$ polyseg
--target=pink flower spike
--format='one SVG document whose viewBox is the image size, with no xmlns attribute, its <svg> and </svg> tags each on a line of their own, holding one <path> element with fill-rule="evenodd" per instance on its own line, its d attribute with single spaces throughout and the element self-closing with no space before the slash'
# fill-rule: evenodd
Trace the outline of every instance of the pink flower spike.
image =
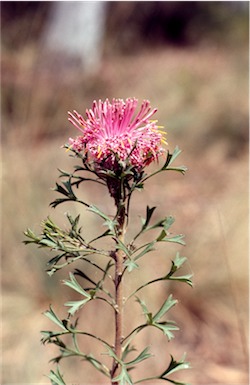
<svg viewBox="0 0 250 385">
<path fill-rule="evenodd" d="M 93 102 L 92 109 L 86 109 L 86 120 L 77 111 L 69 112 L 68 120 L 78 129 L 81 131 L 82 135 L 70 140 L 71 147 L 77 151 L 87 153 L 89 160 L 94 162 L 97 168 L 109 169 L 113 169 L 117 167 L 117 157 L 122 161 L 128 160 L 131 165 L 138 170 L 149 164 L 160 156 L 164 151 L 160 144 L 164 142 L 164 133 L 158 130 L 155 120 L 148 120 L 157 112 L 156 108 L 152 109 L 148 100 L 144 100 L 141 105 L 139 112 L 136 113 L 138 100 L 134 98 L 129 98 L 124 101 L 123 99 L 113 99 L 111 103 L 109 99 L 96 101 Z"/>
</svg>

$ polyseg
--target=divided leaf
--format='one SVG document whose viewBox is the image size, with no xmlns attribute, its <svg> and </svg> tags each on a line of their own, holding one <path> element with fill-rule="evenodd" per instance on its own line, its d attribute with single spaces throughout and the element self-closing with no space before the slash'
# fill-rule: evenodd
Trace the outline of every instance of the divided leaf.
<svg viewBox="0 0 250 385">
<path fill-rule="evenodd" d="M 70 273 L 69 272 L 70 280 L 63 280 L 63 284 L 71 288 L 85 297 L 91 299 L 91 295 L 82 288 L 82 287 L 75 278 L 74 274 Z"/>
<path fill-rule="evenodd" d="M 66 303 L 65 302 L 65 306 L 69 306 L 72 308 L 67 311 L 72 315 L 77 311 L 84 305 L 93 298 L 95 292 L 94 290 L 91 294 L 84 290 L 82 287 L 75 278 L 74 275 L 75 274 L 69 273 L 70 277 L 70 280 L 63 280 L 63 284 L 71 288 L 82 295 L 84 298 L 83 300 L 77 301 L 70 301 Z"/>
<path fill-rule="evenodd" d="M 185 355 L 180 361 L 176 361 L 171 354 L 171 360 L 168 367 L 158 378 L 172 383 L 176 385 L 189 385 L 186 383 L 175 381 L 166 376 L 170 375 L 175 372 L 181 370 L 189 369 L 190 368 L 190 364 L 189 363 L 185 361 Z"/>
<path fill-rule="evenodd" d="M 166 161 L 161 170 L 171 170 L 175 171 L 180 172 L 183 174 L 187 171 L 187 167 L 185 166 L 169 167 L 179 155 L 182 151 L 176 146 L 172 154 L 168 154 Z"/>
<path fill-rule="evenodd" d="M 136 358 L 126 364 L 127 366 L 130 365 L 134 365 L 147 359 L 148 357 L 149 359 L 152 355 L 152 354 L 147 352 L 149 352 L 149 347 L 146 347 Z"/>
<path fill-rule="evenodd" d="M 52 309 L 51 305 L 49 310 L 45 312 L 44 311 L 44 315 L 48 317 L 50 320 L 56 324 L 61 328 L 66 331 L 67 331 L 67 328 L 64 326 L 63 321 L 60 320 L 57 316 Z"/>
<path fill-rule="evenodd" d="M 172 265 L 170 270 L 169 272 L 163 279 L 173 280 L 186 283 L 190 286 L 193 287 L 193 283 L 191 279 L 193 275 L 192 274 L 188 274 L 181 276 L 173 276 L 174 273 L 181 268 L 186 261 L 188 259 L 185 257 L 181 257 L 179 253 L 178 251 L 175 258 L 172 262 Z"/>
<path fill-rule="evenodd" d="M 63 379 L 62 375 L 59 370 L 59 369 L 58 367 L 55 373 L 52 369 L 47 377 L 51 380 L 52 385 L 66 385 L 66 384 Z"/>
<path fill-rule="evenodd" d="M 166 301 L 163 304 L 159 310 L 154 316 L 151 311 L 150 313 L 144 301 L 140 300 L 137 296 L 136 301 L 141 305 L 143 312 L 146 318 L 146 325 L 150 325 L 155 327 L 162 331 L 165 334 L 170 341 L 174 336 L 172 332 L 173 331 L 179 330 L 179 329 L 173 321 L 163 321 L 159 322 L 160 319 L 179 301 L 172 299 L 172 295 L 170 295 Z M 146 326 L 144 325 L 140 325 L 142 326 L 138 327 L 138 331 L 143 329 L 142 328 Z"/>
<path fill-rule="evenodd" d="M 169 311 L 172 307 L 178 303 L 178 301 L 173 299 L 173 298 L 172 294 L 170 294 L 166 301 L 163 304 L 157 313 L 153 316 L 153 320 L 154 322 L 157 321 L 165 315 L 165 313 Z"/>
<path fill-rule="evenodd" d="M 89 211 L 94 213 L 101 217 L 101 218 L 105 220 L 104 225 L 107 226 L 112 234 L 115 235 L 115 228 L 117 224 L 117 221 L 114 220 L 109 217 L 104 213 L 97 207 L 94 205 L 90 205 L 88 208 Z"/>
</svg>

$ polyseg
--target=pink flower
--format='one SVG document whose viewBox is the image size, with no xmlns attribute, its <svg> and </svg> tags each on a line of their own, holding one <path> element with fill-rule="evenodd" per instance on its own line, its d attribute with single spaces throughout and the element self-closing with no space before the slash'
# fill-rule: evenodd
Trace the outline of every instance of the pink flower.
<svg viewBox="0 0 250 385">
<path fill-rule="evenodd" d="M 93 161 L 98 168 L 113 169 L 117 166 L 117 159 L 122 161 L 129 160 L 129 164 L 140 170 L 145 166 L 156 160 L 164 151 L 160 144 L 164 141 L 163 134 L 158 128 L 156 120 L 149 120 L 158 109 L 151 109 L 149 101 L 144 100 L 139 111 L 135 113 L 138 102 L 136 98 L 129 98 L 124 101 L 123 99 L 113 99 L 111 103 L 107 98 L 104 102 L 100 100 L 98 102 L 94 101 L 92 109 L 86 110 L 86 114 L 87 118 L 85 119 L 75 110 L 73 114 L 69 111 L 69 121 L 83 133 L 75 139 L 70 138 L 69 142 L 72 149 L 78 152 L 82 152 L 87 155 L 89 161 Z"/>
</svg>

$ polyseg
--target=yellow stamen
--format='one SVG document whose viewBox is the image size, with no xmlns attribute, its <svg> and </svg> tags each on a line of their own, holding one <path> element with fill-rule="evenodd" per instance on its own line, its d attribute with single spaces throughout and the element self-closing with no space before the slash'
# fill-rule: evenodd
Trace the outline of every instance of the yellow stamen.
<svg viewBox="0 0 250 385">
<path fill-rule="evenodd" d="M 98 145 L 98 153 L 97 158 L 98 160 L 101 156 L 102 152 L 100 145 Z"/>
<path fill-rule="evenodd" d="M 162 130 L 161 130 L 157 130 L 158 132 L 164 135 L 168 134 L 164 131 Z"/>
<path fill-rule="evenodd" d="M 162 143 L 166 145 L 168 145 L 168 142 L 162 138 L 161 140 L 161 144 Z"/>
</svg>

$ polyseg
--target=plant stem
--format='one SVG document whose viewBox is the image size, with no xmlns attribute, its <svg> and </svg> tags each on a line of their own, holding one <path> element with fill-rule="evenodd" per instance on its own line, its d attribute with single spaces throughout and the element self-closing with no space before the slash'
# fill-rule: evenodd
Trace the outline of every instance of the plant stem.
<svg viewBox="0 0 250 385">
<path fill-rule="evenodd" d="M 116 302 L 115 317 L 115 354 L 118 359 L 121 360 L 122 356 L 123 328 L 123 309 L 124 305 L 123 300 L 123 272 L 124 268 L 123 264 L 124 260 L 124 252 L 120 249 L 115 251 L 115 275 L 114 279 L 115 289 L 115 298 Z M 117 219 L 118 223 L 118 232 L 117 236 L 118 240 L 124 243 L 125 233 L 125 221 L 126 213 L 125 206 L 126 205 L 122 204 L 117 207 L 118 211 Z M 118 370 L 119 366 L 118 362 L 114 359 L 113 365 L 111 373 L 111 380 L 119 374 Z M 118 385 L 118 381 L 110 382 L 114 385 Z"/>
</svg>

